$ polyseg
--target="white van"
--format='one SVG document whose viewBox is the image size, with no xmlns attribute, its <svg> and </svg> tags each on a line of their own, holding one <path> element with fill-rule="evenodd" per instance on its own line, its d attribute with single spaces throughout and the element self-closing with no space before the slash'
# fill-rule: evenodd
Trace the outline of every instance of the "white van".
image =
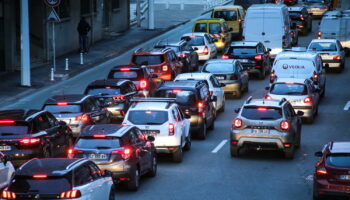
<svg viewBox="0 0 350 200">
<path fill-rule="evenodd" d="M 320 95 L 323 96 L 325 92 L 326 76 L 325 69 L 323 68 L 323 64 L 321 56 L 317 53 L 313 52 L 283 52 L 278 54 L 274 62 L 271 72 L 270 79 L 270 83 L 274 83 L 278 78 L 296 78 L 309 79 L 313 81 L 315 85 L 320 89 Z"/>
<path fill-rule="evenodd" d="M 290 32 L 291 26 L 287 5 L 286 7 L 284 4 L 256 4 L 248 8 L 243 28 L 243 34 L 244 40 L 249 41 L 259 41 L 263 43 L 266 48 L 270 48 L 272 50 L 270 53 L 272 57 L 274 57 L 285 48 L 291 47 L 292 39 Z"/>
</svg>

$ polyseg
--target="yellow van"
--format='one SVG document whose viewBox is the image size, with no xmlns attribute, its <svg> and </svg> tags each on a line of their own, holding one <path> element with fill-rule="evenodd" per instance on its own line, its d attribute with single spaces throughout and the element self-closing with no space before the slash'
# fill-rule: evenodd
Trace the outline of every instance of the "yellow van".
<svg viewBox="0 0 350 200">
<path fill-rule="evenodd" d="M 212 18 L 221 18 L 225 20 L 227 22 L 228 28 L 232 28 L 231 35 L 232 38 L 239 40 L 242 38 L 243 27 L 243 23 L 245 15 L 245 12 L 242 6 L 232 5 L 228 5 L 224 6 L 219 6 L 214 8 L 211 15 Z"/>
<path fill-rule="evenodd" d="M 231 41 L 231 35 L 229 31 L 231 31 L 227 26 L 227 24 L 224 19 L 213 18 L 209 18 L 207 19 L 200 19 L 194 22 L 194 26 L 193 27 L 192 32 L 202 32 L 209 33 L 212 37 L 218 51 L 223 51 L 227 45 L 229 45 Z"/>
</svg>

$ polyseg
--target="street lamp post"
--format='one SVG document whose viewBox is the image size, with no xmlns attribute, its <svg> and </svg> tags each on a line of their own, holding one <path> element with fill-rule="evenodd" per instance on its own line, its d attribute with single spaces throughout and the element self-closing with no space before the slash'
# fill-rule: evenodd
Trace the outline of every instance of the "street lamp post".
<svg viewBox="0 0 350 200">
<path fill-rule="evenodd" d="M 30 48 L 29 27 L 29 15 L 28 0 L 21 0 L 20 2 L 21 22 L 21 85 L 24 86 L 31 86 L 30 71 Z"/>
</svg>

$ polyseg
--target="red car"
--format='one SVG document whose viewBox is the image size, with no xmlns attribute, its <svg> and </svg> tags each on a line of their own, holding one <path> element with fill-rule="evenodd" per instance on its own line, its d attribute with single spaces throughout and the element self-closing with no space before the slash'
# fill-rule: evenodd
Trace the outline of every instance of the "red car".
<svg viewBox="0 0 350 200">
<path fill-rule="evenodd" d="M 324 146 L 323 152 L 316 152 L 315 155 L 321 157 L 320 161 L 316 165 L 314 176 L 314 183 L 313 200 L 319 200 L 325 196 L 332 197 L 339 196 L 350 197 L 350 142 L 331 142 Z"/>
</svg>

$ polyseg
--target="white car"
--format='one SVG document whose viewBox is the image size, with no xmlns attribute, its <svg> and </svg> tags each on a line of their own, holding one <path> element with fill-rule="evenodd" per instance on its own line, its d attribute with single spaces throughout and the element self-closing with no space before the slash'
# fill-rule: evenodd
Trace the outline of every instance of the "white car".
<svg viewBox="0 0 350 200">
<path fill-rule="evenodd" d="M 11 180 L 15 173 L 15 170 L 11 162 L 7 160 L 9 158 L 0 152 L 0 191 L 1 191 L 6 187 L 8 186 Z"/>
<path fill-rule="evenodd" d="M 154 145 L 155 145 L 157 153 L 165 153 L 172 154 L 173 161 L 178 162 L 182 162 L 183 150 L 189 150 L 191 147 L 190 125 L 189 116 L 182 113 L 175 101 L 175 99 L 165 98 L 148 98 L 146 99 L 134 99 L 132 104 L 125 116 L 123 123 L 125 125 L 133 125 L 137 127 L 146 135 L 151 135 L 155 137 Z"/>
<path fill-rule="evenodd" d="M 196 52 L 197 52 L 199 57 L 199 61 L 206 61 L 210 59 L 218 57 L 217 56 L 217 49 L 212 37 L 207 33 L 201 33 L 193 32 L 195 33 L 190 33 L 184 34 L 181 38 L 181 40 L 185 40 L 189 42 L 188 43 L 192 48 L 197 49 Z"/>
<path fill-rule="evenodd" d="M 205 80 L 209 87 L 210 94 L 217 97 L 217 101 L 213 103 L 215 108 L 217 112 L 224 112 L 225 108 L 225 96 L 222 87 L 226 85 L 220 83 L 214 75 L 210 73 L 183 73 L 183 74 L 176 75 L 178 76 L 173 80 L 175 81 L 188 80 Z"/>
</svg>

